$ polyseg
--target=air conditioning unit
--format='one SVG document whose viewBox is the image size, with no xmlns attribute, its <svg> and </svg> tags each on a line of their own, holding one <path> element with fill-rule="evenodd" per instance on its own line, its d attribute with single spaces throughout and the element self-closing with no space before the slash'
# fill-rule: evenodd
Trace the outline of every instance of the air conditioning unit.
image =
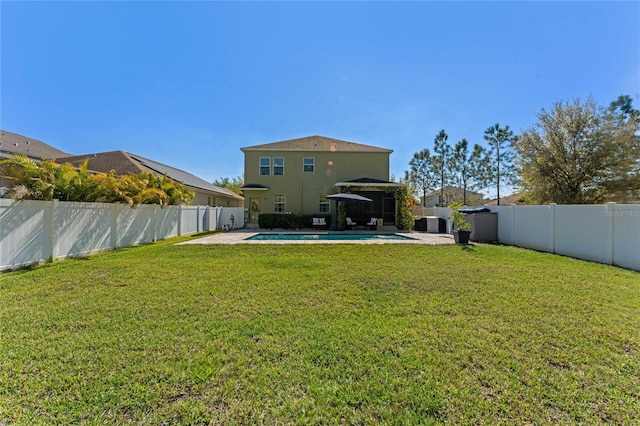
<svg viewBox="0 0 640 426">
<path fill-rule="evenodd" d="M 446 221 L 436 216 L 427 216 L 426 219 L 427 225 L 425 230 L 429 233 L 446 233 Z"/>
</svg>

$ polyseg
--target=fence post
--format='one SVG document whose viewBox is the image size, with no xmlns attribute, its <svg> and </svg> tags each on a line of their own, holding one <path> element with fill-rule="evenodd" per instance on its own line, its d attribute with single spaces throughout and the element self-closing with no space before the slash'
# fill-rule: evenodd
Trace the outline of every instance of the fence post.
<svg viewBox="0 0 640 426">
<path fill-rule="evenodd" d="M 112 249 L 116 249 L 118 241 L 117 242 L 117 237 L 118 211 L 118 207 L 119 203 L 112 203 L 111 214 L 112 215 L 111 222 L 111 245 Z"/>
<path fill-rule="evenodd" d="M 556 209 L 557 203 L 552 203 L 549 205 L 550 211 L 550 228 L 551 234 L 550 249 L 550 253 L 555 253 L 555 248 L 556 230 L 555 225 L 556 213 Z"/>
<path fill-rule="evenodd" d="M 514 203 L 515 204 L 511 204 L 511 211 L 512 215 L 511 228 L 512 226 L 511 233 L 511 245 L 515 247 L 515 243 L 516 221 L 516 204 Z"/>
<path fill-rule="evenodd" d="M 181 203 L 178 207 L 178 232 L 177 230 L 178 236 L 180 236 L 182 235 L 182 214 L 183 206 Z"/>
<path fill-rule="evenodd" d="M 606 208 L 607 210 L 607 214 L 610 218 L 609 228 L 610 236 L 609 243 L 610 245 L 608 254 L 609 258 L 609 264 L 613 265 L 615 257 L 615 232 L 616 202 L 608 202 Z"/>
<path fill-rule="evenodd" d="M 157 236 L 156 238 L 157 218 L 157 209 L 158 205 L 157 204 L 153 204 L 154 208 L 153 207 L 152 220 L 152 242 L 156 242 Z"/>
<path fill-rule="evenodd" d="M 47 245 L 48 253 L 46 253 L 45 260 L 49 259 L 54 260 L 57 254 L 56 252 L 55 229 L 55 219 L 56 211 L 58 207 L 58 199 L 52 199 L 50 205 L 50 216 L 48 225 L 49 227 L 48 237 L 49 239 L 49 244 Z"/>
</svg>

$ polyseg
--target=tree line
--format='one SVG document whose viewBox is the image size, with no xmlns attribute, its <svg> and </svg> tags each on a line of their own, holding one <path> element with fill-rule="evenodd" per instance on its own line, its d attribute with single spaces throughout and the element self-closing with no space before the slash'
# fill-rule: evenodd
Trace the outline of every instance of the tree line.
<svg viewBox="0 0 640 426">
<path fill-rule="evenodd" d="M 632 106 L 632 98 L 624 94 L 604 108 L 591 100 L 557 101 L 549 110 L 543 108 L 537 115 L 537 121 L 517 136 L 508 126 L 496 124 L 486 129 L 483 136 L 487 147 L 476 144 L 471 146 L 465 137 L 451 146 L 443 129 L 434 138 L 432 150 L 425 148 L 413 155 L 403 179 L 414 195 L 422 195 L 426 203 L 426 195 L 439 187 L 443 201 L 445 186 L 452 185 L 463 189 L 463 204 L 467 203 L 467 192 L 487 188 L 495 188 L 499 204 L 503 185 L 512 185 L 519 189 L 526 202 L 532 204 L 558 203 L 563 204 L 579 204 L 615 201 L 624 203 L 640 201 L 640 112 Z M 182 184 L 167 177 L 148 172 L 116 176 L 115 170 L 105 175 L 88 172 L 86 163 L 77 168 L 69 164 L 60 165 L 51 160 L 44 160 L 37 164 L 25 156 L 17 155 L 0 162 L 0 175 L 15 182 L 9 193 L 15 199 L 82 201 L 91 202 L 123 202 L 133 206 L 150 203 L 165 205 L 188 203 L 195 195 Z M 243 177 L 218 179 L 214 184 L 241 193 Z"/>
<path fill-rule="evenodd" d="M 421 194 L 426 204 L 426 194 L 439 187 L 441 192 L 440 200 L 444 200 L 444 189 L 446 185 L 457 186 L 463 190 L 463 204 L 467 203 L 467 192 L 487 187 L 494 183 L 500 199 L 500 185 L 513 183 L 515 178 L 515 167 L 513 161 L 513 143 L 515 139 L 513 131 L 507 126 L 501 127 L 499 123 L 487 129 L 484 134 L 484 138 L 487 142 L 487 148 L 475 143 L 471 148 L 468 141 L 464 138 L 457 142 L 453 147 L 447 143 L 449 135 L 442 129 L 435 137 L 433 145 L 433 154 L 426 148 L 414 154 L 413 158 L 409 161 L 410 170 L 405 171 L 404 181 L 417 193 Z"/>
<path fill-rule="evenodd" d="M 464 205 L 467 192 L 491 187 L 495 189 L 499 205 L 502 185 L 512 185 L 520 189 L 521 195 L 527 203 L 538 204 L 553 203 L 570 204 L 600 203 L 605 201 L 632 202 L 640 201 L 640 122 L 638 110 L 633 108 L 631 97 L 622 95 L 607 107 L 598 106 L 592 99 L 556 102 L 550 110 L 541 109 L 536 122 L 517 135 L 507 126 L 496 124 L 486 129 L 483 136 L 487 147 L 475 144 L 470 148 L 467 139 L 462 139 L 452 146 L 448 144 L 448 135 L 443 129 L 435 136 L 432 151 L 426 148 L 413 155 L 403 180 L 417 196 L 421 194 L 426 203 L 426 194 L 439 187 L 442 201 L 446 184 L 462 188 Z"/>
<path fill-rule="evenodd" d="M 151 204 L 170 205 L 187 204 L 194 198 L 194 192 L 187 188 L 181 183 L 173 180 L 165 175 L 160 177 L 151 172 L 143 172 L 136 174 L 117 175 L 113 170 L 106 174 L 89 172 L 87 160 L 78 168 L 69 163 L 59 164 L 52 160 L 42 160 L 38 164 L 24 155 L 15 155 L 0 162 L 0 175 L 14 182 L 9 191 L 11 198 L 18 200 L 40 200 L 47 201 L 55 199 L 66 201 L 89 202 L 123 202 L 135 207 L 141 204 Z"/>
</svg>

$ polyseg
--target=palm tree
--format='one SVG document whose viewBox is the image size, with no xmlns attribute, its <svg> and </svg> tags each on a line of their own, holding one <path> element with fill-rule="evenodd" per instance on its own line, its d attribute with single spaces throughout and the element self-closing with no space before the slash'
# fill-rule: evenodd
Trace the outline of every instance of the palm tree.
<svg viewBox="0 0 640 426">
<path fill-rule="evenodd" d="M 9 191 L 11 198 L 18 200 L 23 200 L 27 199 L 48 201 L 53 199 L 55 182 L 55 162 L 48 160 L 42 161 L 39 165 L 25 155 L 17 154 L 0 162 L 0 170 L 3 177 L 13 181 L 14 185 Z"/>
<path fill-rule="evenodd" d="M 173 180 L 166 175 L 159 177 L 151 172 L 144 172 L 119 176 L 113 170 L 106 174 L 90 174 L 86 160 L 78 169 L 69 163 L 58 165 L 54 160 L 43 160 L 39 165 L 24 155 L 16 155 L 11 158 L 0 161 L 1 176 L 10 179 L 16 184 L 10 190 L 11 197 L 17 200 L 29 199 L 46 201 L 56 199 L 67 201 L 94 202 L 123 202 L 135 207 L 141 204 L 155 204 L 166 205 L 187 204 L 194 198 L 194 193 L 182 184 Z"/>
</svg>

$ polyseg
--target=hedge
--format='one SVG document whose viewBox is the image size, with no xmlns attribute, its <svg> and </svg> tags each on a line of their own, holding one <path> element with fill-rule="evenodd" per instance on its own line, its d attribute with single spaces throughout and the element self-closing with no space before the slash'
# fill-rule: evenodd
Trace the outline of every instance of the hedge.
<svg viewBox="0 0 640 426">
<path fill-rule="evenodd" d="M 286 229 L 314 228 L 318 228 L 318 226 L 312 226 L 313 218 L 324 218 L 327 224 L 326 229 L 330 225 L 332 216 L 329 214 L 278 214 L 264 213 L 259 215 L 258 222 L 260 228 L 275 229 L 273 228 Z"/>
</svg>

